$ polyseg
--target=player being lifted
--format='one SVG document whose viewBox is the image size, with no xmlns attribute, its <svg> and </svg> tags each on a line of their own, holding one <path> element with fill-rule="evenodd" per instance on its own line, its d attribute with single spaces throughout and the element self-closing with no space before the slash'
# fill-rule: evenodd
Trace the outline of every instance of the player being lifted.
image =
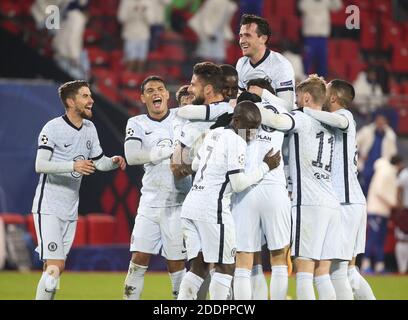
<svg viewBox="0 0 408 320">
<path fill-rule="evenodd" d="M 87 81 L 76 80 L 64 84 L 58 88 L 60 98 L 65 107 L 65 115 L 51 120 L 43 127 L 39 136 L 35 168 L 37 173 L 41 173 L 35 195 L 32 208 L 38 243 L 37 251 L 44 264 L 44 271 L 38 284 L 36 296 L 36 300 L 50 300 L 54 298 L 61 273 L 64 271 L 65 261 L 74 240 L 78 215 L 79 193 L 82 176 L 93 174 L 95 170 L 106 171 L 114 170 L 119 167 L 124 170 L 126 166 L 124 158 L 120 156 L 115 156 L 111 158 L 104 156 L 94 124 L 90 120 L 92 116 L 93 101 Z"/>
<path fill-rule="evenodd" d="M 259 126 L 261 120 L 258 108 L 251 102 L 242 102 L 236 106 L 230 127 L 224 128 L 218 128 L 209 132 L 192 164 L 192 168 L 196 173 L 192 188 L 183 204 L 182 213 L 183 233 L 191 268 L 184 278 L 180 288 L 179 300 L 195 300 L 198 291 L 209 272 L 209 263 L 215 263 L 215 271 L 210 284 L 210 299 L 225 300 L 229 294 L 234 267 L 236 247 L 234 223 L 230 211 L 230 200 L 232 192 L 239 192 L 262 179 L 268 171 L 278 166 L 280 161 L 280 156 L 278 152 L 273 156 L 266 155 L 262 164 L 255 171 L 248 174 L 244 174 L 245 163 L 246 143 L 252 139 L 256 131 Z"/>
<path fill-rule="evenodd" d="M 183 178 L 176 181 L 170 169 L 170 157 L 173 153 L 175 136 L 179 136 L 179 131 L 184 120 L 179 119 L 176 114 L 176 109 L 168 109 L 169 93 L 162 78 L 157 76 L 150 76 L 143 81 L 141 87 L 142 94 L 141 99 L 147 108 L 147 114 L 129 118 L 126 130 L 125 155 L 129 165 L 144 165 L 145 172 L 142 181 L 141 197 L 131 239 L 130 251 L 132 255 L 125 283 L 124 299 L 133 300 L 139 300 L 143 289 L 144 275 L 148 267 L 152 254 L 158 254 L 160 250 L 167 261 L 167 265 L 171 280 L 174 298 L 177 298 L 180 284 L 185 272 L 185 260 L 186 256 L 183 246 L 180 215 L 182 203 L 191 186 L 191 178 Z"/>
<path fill-rule="evenodd" d="M 295 99 L 295 84 L 293 67 L 287 59 L 282 55 L 269 49 L 267 45 L 271 32 L 270 26 L 266 20 L 257 16 L 248 14 L 244 14 L 241 19 L 240 25 L 239 40 L 243 56 L 237 61 L 236 68 L 239 78 L 239 87 L 242 92 L 247 88 L 248 80 L 261 78 L 269 81 L 277 96 L 285 101 L 284 107 L 290 112 L 293 107 Z"/>
<path fill-rule="evenodd" d="M 261 109 L 263 123 L 275 129 L 289 131 L 289 159 L 290 173 L 293 183 L 292 218 L 293 222 L 292 235 L 292 253 L 296 270 L 296 291 L 298 299 L 315 299 L 313 284 L 313 278 L 317 289 L 320 299 L 336 299 L 336 294 L 329 275 L 330 267 L 332 260 L 341 258 L 340 206 L 332 185 L 332 162 L 335 140 L 334 131 L 304 113 L 301 108 L 289 114 L 276 114 L 269 110 Z M 312 75 L 297 86 L 297 100 L 299 105 L 320 111 L 325 100 L 326 90 L 326 83 L 316 75 Z"/>
<path fill-rule="evenodd" d="M 353 299 L 353 290 L 355 299 L 362 300 L 371 300 L 376 299 L 368 283 L 360 274 L 356 266 L 356 256 L 365 251 L 366 221 L 366 201 L 357 177 L 356 125 L 352 114 L 347 108 L 351 105 L 355 95 L 354 87 L 345 80 L 336 79 L 328 83 L 325 107 L 331 112 L 313 110 L 309 108 L 304 108 L 304 112 L 325 124 L 335 128 L 335 140 L 333 156 L 332 175 L 333 186 L 341 205 L 341 219 L 343 251 L 343 261 L 336 261 L 332 263 L 331 272 L 331 279 L 336 292 L 337 299 Z"/>
</svg>

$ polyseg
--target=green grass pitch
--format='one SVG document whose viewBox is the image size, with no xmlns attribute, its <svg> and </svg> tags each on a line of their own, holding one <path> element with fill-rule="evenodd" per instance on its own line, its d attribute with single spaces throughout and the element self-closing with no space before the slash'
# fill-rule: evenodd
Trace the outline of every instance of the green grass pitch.
<svg viewBox="0 0 408 320">
<path fill-rule="evenodd" d="M 56 299 L 67 300 L 109 300 L 122 299 L 122 289 L 126 273 L 78 272 L 65 272 L 62 277 Z M 21 273 L 17 272 L 0 272 L 0 300 L 29 300 L 34 299 L 37 283 L 41 275 L 40 272 Z M 372 287 L 377 299 L 408 300 L 408 276 L 384 275 L 386 276 L 367 276 L 366 278 Z M 172 299 L 171 292 L 171 284 L 167 273 L 162 273 L 148 272 L 145 278 L 144 291 L 142 295 L 142 299 L 155 300 L 167 300 Z M 288 295 L 293 298 L 295 297 L 295 277 L 291 276 L 289 282 L 289 290 Z M 267 274 L 268 282 L 271 274 Z"/>
</svg>

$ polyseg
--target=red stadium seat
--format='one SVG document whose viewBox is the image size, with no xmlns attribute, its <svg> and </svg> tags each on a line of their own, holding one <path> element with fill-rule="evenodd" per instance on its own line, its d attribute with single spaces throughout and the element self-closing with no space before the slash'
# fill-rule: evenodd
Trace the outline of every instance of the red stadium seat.
<svg viewBox="0 0 408 320">
<path fill-rule="evenodd" d="M 0 6 L 0 13 L 6 17 L 11 18 L 18 16 L 22 13 L 22 9 L 20 5 L 14 1 L 1 1 Z"/>
<path fill-rule="evenodd" d="M 4 29 L 10 33 L 16 35 L 20 34 L 22 31 L 21 26 L 15 22 L 10 20 L 5 20 L 0 22 L 0 28 Z"/>
<path fill-rule="evenodd" d="M 144 74 L 128 71 L 123 71 L 120 77 L 120 85 L 124 87 L 133 88 L 139 87 L 142 82 L 144 78 Z"/>
<path fill-rule="evenodd" d="M 135 89 L 123 89 L 120 92 L 120 96 L 122 101 L 123 100 L 127 102 L 132 105 L 136 104 L 136 103 L 140 102 L 140 97 L 141 93 L 139 90 Z"/>
<path fill-rule="evenodd" d="M 407 44 L 403 42 L 400 42 L 393 45 L 393 52 L 391 64 L 391 70 L 398 73 L 404 73 L 408 72 L 408 44 Z"/>
<path fill-rule="evenodd" d="M 88 57 L 91 64 L 91 66 L 108 66 L 110 62 L 110 58 L 108 53 L 101 49 L 97 47 L 88 47 L 87 49 L 88 53 Z"/>
<path fill-rule="evenodd" d="M 297 1 L 295 0 L 279 0 L 275 1 L 275 9 L 274 13 L 276 16 L 285 17 L 290 17 L 295 15 L 296 13 L 296 5 Z"/>
<path fill-rule="evenodd" d="M 77 247 L 82 246 L 87 244 L 87 240 L 86 237 L 87 233 L 86 226 L 86 219 L 82 216 L 78 216 L 77 224 L 76 229 L 75 237 L 73 242 L 72 247 Z"/>
<path fill-rule="evenodd" d="M 368 50 L 374 50 L 377 46 L 377 39 L 379 31 L 378 26 L 378 24 L 375 18 L 374 18 L 370 15 L 365 13 L 363 14 L 362 12 L 360 20 L 361 22 L 361 27 L 360 40 L 361 48 Z"/>
<path fill-rule="evenodd" d="M 389 19 L 382 19 L 381 22 L 381 48 L 385 50 L 389 49 L 394 43 L 396 43 L 400 42 L 403 37 L 403 30 L 401 26 L 397 23 Z"/>
<path fill-rule="evenodd" d="M 179 62 L 183 63 L 185 61 L 186 57 L 184 49 L 182 45 L 176 44 L 166 44 L 161 48 L 166 54 L 166 60 L 170 62 Z"/>
<path fill-rule="evenodd" d="M 84 42 L 87 45 L 93 45 L 97 43 L 101 40 L 102 36 L 100 32 L 99 32 L 94 29 L 90 28 L 86 28 L 86 29 L 83 36 Z"/>
<path fill-rule="evenodd" d="M 283 17 L 282 22 L 282 31 L 285 39 L 289 40 L 296 43 L 299 41 L 300 37 L 300 33 L 301 23 L 300 19 L 296 16 L 289 16 L 287 17 Z"/>
<path fill-rule="evenodd" d="M 5 225 L 6 224 L 18 224 L 25 225 L 25 220 L 24 215 L 23 215 L 19 213 L 9 212 L 2 212 L 4 213 L 0 213 L 0 219 L 2 219 Z"/>
<path fill-rule="evenodd" d="M 403 107 L 397 108 L 398 116 L 398 128 L 397 130 L 398 134 L 404 135 L 408 135 L 408 112 L 407 103 L 405 103 L 405 107 Z"/>
<path fill-rule="evenodd" d="M 345 25 L 346 20 L 349 15 L 346 13 L 344 9 L 340 9 L 340 10 L 335 12 L 331 12 L 331 22 L 332 26 L 344 27 Z"/>
<path fill-rule="evenodd" d="M 389 18 L 392 14 L 392 0 L 372 0 L 372 5 L 373 9 L 383 16 L 389 16 Z"/>
<path fill-rule="evenodd" d="M 97 213 L 91 213 L 86 216 L 86 225 L 87 231 L 88 241 L 87 241 L 89 245 L 95 245 L 110 244 L 114 243 L 115 217 L 105 214 Z"/>
<path fill-rule="evenodd" d="M 388 87 L 389 85 L 389 97 L 388 104 L 393 107 L 400 107 L 401 105 L 401 95 L 403 92 L 401 84 L 392 79 L 389 82 Z"/>
</svg>

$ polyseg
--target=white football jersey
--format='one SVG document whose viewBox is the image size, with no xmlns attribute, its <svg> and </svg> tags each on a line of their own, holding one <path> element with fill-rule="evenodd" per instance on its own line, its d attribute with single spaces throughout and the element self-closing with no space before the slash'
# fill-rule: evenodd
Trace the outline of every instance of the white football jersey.
<svg viewBox="0 0 408 320">
<path fill-rule="evenodd" d="M 205 222 L 223 224 L 223 216 L 231 214 L 230 210 L 232 190 L 229 178 L 230 174 L 238 173 L 244 171 L 245 165 L 246 142 L 230 128 L 217 128 L 209 132 L 204 140 L 203 144 L 199 150 L 197 156 L 199 160 L 199 166 L 194 179 L 193 185 L 183 204 L 182 217 Z"/>
<path fill-rule="evenodd" d="M 184 147 L 192 148 L 197 141 L 210 130 L 211 125 L 215 123 L 216 119 L 221 115 L 225 113 L 232 113 L 233 109 L 229 103 L 225 101 L 207 104 L 206 107 L 206 116 L 205 121 L 188 121 L 183 125 L 179 139 L 179 141 L 184 149 Z"/>
<path fill-rule="evenodd" d="M 145 172 L 142 179 L 141 197 L 139 206 L 150 207 L 160 207 L 177 206 L 182 203 L 191 186 L 191 177 L 187 177 L 183 179 L 176 181 L 170 169 L 170 159 L 165 159 L 158 163 L 148 163 L 144 164 L 144 168 Z M 181 126 L 186 121 L 177 116 L 177 109 L 169 109 L 167 115 L 161 121 L 152 118 L 147 114 L 140 115 L 130 118 L 127 122 L 125 143 L 130 140 L 136 140 L 140 141 L 142 145 L 142 149 L 149 150 L 157 146 L 174 146 L 175 136 L 180 135 Z"/>
<path fill-rule="evenodd" d="M 292 91 L 293 95 L 293 103 L 295 100 L 295 79 L 293 67 L 289 61 L 281 54 L 267 49 L 263 58 L 255 65 L 252 64 L 249 57 L 244 56 L 239 59 L 236 65 L 236 71 L 237 69 L 239 79 L 238 84 L 241 91 L 246 90 L 248 81 L 252 79 L 262 78 L 269 81 L 277 96 L 279 97 L 281 92 Z"/>
<path fill-rule="evenodd" d="M 343 130 L 339 129 L 335 129 L 335 144 L 333 158 L 333 165 L 332 176 L 334 189 L 341 204 L 365 204 L 366 200 L 358 180 L 357 177 L 357 167 L 358 155 L 356 141 L 356 125 L 352 113 L 344 108 L 334 112 L 343 115 L 348 119 L 349 125 L 347 129 Z"/>
<path fill-rule="evenodd" d="M 284 133 L 264 125 L 260 125 L 255 139 L 248 144 L 246 155 L 246 165 L 245 170 L 247 174 L 258 169 L 263 162 L 265 156 L 273 147 L 273 154 L 280 150 L 282 155 L 282 146 L 284 138 Z M 284 172 L 284 164 L 282 160 L 279 166 L 273 170 L 269 171 L 259 183 L 260 185 L 267 184 L 281 184 L 286 186 L 286 180 Z M 287 113 L 287 111 L 284 107 L 278 106 L 272 106 L 268 103 L 262 102 L 256 104 L 260 107 L 263 107 L 272 110 L 276 113 Z"/>
<path fill-rule="evenodd" d="M 83 120 L 83 125 L 79 128 L 75 127 L 65 114 L 48 122 L 42 129 L 38 139 L 38 148 L 50 150 L 52 154 L 50 161 L 59 162 L 63 162 L 88 159 L 95 160 L 102 158 L 103 154 L 94 124 L 88 120 Z M 36 190 L 32 208 L 32 213 L 45 214 L 52 214 L 57 216 L 63 220 L 76 220 L 78 215 L 79 193 L 82 175 L 76 172 L 71 173 L 53 174 L 41 174 Z"/>
<path fill-rule="evenodd" d="M 292 206 L 317 206 L 335 208 L 339 208 L 339 202 L 334 191 L 332 183 L 333 154 L 334 150 L 335 138 L 334 131 L 329 127 L 323 125 L 318 121 L 298 110 L 296 110 L 290 113 L 293 120 L 293 127 L 289 134 L 289 169 L 293 187 L 292 194 Z"/>
</svg>

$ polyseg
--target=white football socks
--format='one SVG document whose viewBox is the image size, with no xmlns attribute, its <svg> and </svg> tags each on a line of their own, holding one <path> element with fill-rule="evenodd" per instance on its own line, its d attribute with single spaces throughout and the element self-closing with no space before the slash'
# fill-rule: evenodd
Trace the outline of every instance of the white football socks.
<svg viewBox="0 0 408 320">
<path fill-rule="evenodd" d="M 314 277 L 314 280 L 318 294 L 319 298 L 319 300 L 336 300 L 336 295 L 335 290 L 331 281 L 329 273 L 321 276 Z"/>
<path fill-rule="evenodd" d="M 144 283 L 144 275 L 148 267 L 135 264 L 131 261 L 129 265 L 129 268 L 127 276 L 125 280 L 125 288 L 124 292 L 123 299 L 128 300 L 140 300 L 141 293 L 143 289 Z"/>
<path fill-rule="evenodd" d="M 237 268 L 235 269 L 234 278 L 234 285 L 233 283 L 234 291 L 234 296 L 235 300 L 251 300 L 252 298 L 251 274 L 251 270 L 243 268 Z"/>
<path fill-rule="evenodd" d="M 212 277 L 209 289 L 210 295 L 210 299 L 213 300 L 227 300 L 230 291 L 231 283 L 233 277 L 231 275 L 215 272 L 213 276 Z"/>
<path fill-rule="evenodd" d="M 297 272 L 296 275 L 296 292 L 297 300 L 316 300 L 314 291 L 313 282 L 313 273 L 301 272 Z"/>
<path fill-rule="evenodd" d="M 337 300 L 354 300 L 353 292 L 349 281 L 347 272 L 348 268 L 348 261 L 336 261 L 331 262 L 330 276 L 332 284 L 335 290 Z"/>
<path fill-rule="evenodd" d="M 265 277 L 263 271 L 263 269 L 262 265 L 258 264 L 253 266 L 251 275 L 252 295 L 252 299 L 255 300 L 268 300 L 268 285 Z"/>
<path fill-rule="evenodd" d="M 182 280 L 186 273 L 186 269 L 184 269 L 173 273 L 169 273 L 172 285 L 172 291 L 173 299 L 176 300 L 177 300 L 180 288 L 180 283 L 181 285 Z"/>
<path fill-rule="evenodd" d="M 180 285 L 180 288 L 177 300 L 196 300 L 197 298 L 197 293 L 199 290 L 201 286 L 204 281 L 204 279 L 195 274 L 190 271 L 189 271 L 184 276 Z"/>
<path fill-rule="evenodd" d="M 35 300 L 53 300 L 55 295 L 59 279 L 54 277 L 45 271 L 44 271 L 39 281 L 37 288 Z"/>
<path fill-rule="evenodd" d="M 288 287 L 288 267 L 285 265 L 279 265 L 275 266 L 272 266 L 271 270 L 272 270 L 270 285 L 270 299 L 273 300 L 285 300 L 287 295 Z"/>
<path fill-rule="evenodd" d="M 362 277 L 357 268 L 357 267 L 353 266 L 348 268 L 348 278 L 354 294 L 354 298 L 357 300 L 376 300 L 376 299 L 370 286 L 366 280 Z"/>
</svg>

